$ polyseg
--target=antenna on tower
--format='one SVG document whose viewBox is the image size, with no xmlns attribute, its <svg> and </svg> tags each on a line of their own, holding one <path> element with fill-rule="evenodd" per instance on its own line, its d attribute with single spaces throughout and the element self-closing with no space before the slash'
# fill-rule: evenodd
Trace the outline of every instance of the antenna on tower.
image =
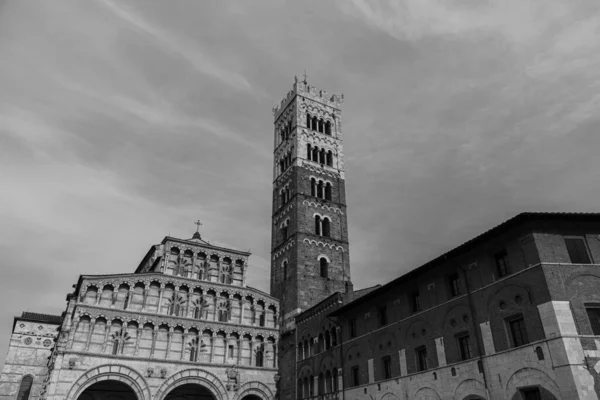
<svg viewBox="0 0 600 400">
<path fill-rule="evenodd" d="M 304 78 L 304 84 L 307 84 L 307 77 L 306 68 L 304 71 L 304 76 L 303 74 Z"/>
</svg>

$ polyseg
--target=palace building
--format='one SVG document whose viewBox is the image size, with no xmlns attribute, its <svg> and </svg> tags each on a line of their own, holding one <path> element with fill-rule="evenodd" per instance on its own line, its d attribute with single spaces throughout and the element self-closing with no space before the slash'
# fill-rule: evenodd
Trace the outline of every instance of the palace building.
<svg viewBox="0 0 600 400">
<path fill-rule="evenodd" d="M 106 275 L 81 275 L 67 299 L 67 308 L 61 317 L 27 313 L 15 318 L 9 349 L 0 382 L 0 399 L 5 400 L 149 400 L 216 399 L 265 400 L 273 398 L 276 388 L 279 301 L 273 297 L 246 285 L 249 253 L 211 245 L 196 232 L 191 239 L 165 238 L 160 244 L 152 246 L 134 273 Z"/>
</svg>

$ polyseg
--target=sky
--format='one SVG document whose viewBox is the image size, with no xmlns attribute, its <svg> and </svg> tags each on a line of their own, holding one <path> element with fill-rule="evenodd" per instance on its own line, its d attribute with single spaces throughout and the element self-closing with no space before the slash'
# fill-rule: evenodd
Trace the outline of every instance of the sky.
<svg viewBox="0 0 600 400">
<path fill-rule="evenodd" d="M 195 232 L 194 220 L 202 220 L 201 235 L 212 242 L 251 251 L 248 284 L 268 292 L 273 138 L 272 109 L 306 70 L 310 84 L 345 96 L 342 109 L 352 277 L 356 289 L 388 281 L 523 211 L 598 211 L 600 169 L 600 4 L 595 0 L 352 0 L 310 1 L 75 0 L 51 1 L 0 0 L 0 269 L 0 363 L 6 353 L 13 317 L 25 310 L 60 315 L 80 274 L 132 273 L 149 248 L 168 235 L 185 238 Z"/>
</svg>

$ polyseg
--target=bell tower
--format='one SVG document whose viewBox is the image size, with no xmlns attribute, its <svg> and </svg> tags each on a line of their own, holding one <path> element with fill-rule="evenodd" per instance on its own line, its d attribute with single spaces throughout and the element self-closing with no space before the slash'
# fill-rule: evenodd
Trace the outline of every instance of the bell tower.
<svg viewBox="0 0 600 400">
<path fill-rule="evenodd" d="M 336 292 L 345 292 L 351 284 L 349 254 L 341 114 L 342 95 L 328 95 L 326 91 L 309 85 L 305 77 L 304 81 L 295 80 L 293 87 L 279 105 L 273 108 L 274 126 L 273 198 L 270 290 L 272 295 L 280 300 L 282 340 L 283 349 L 280 353 L 281 380 L 279 399 L 291 398 L 295 385 L 294 370 L 282 371 L 286 364 L 295 369 L 295 362 L 293 336 L 295 316 Z M 291 336 L 290 350 L 286 349 L 285 336 Z"/>
</svg>

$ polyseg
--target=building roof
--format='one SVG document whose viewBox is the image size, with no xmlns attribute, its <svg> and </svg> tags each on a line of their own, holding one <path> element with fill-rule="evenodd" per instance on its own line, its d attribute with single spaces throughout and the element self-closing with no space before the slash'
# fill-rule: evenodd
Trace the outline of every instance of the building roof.
<svg viewBox="0 0 600 400">
<path fill-rule="evenodd" d="M 412 278 L 433 268 L 450 259 L 466 253 L 490 239 L 514 228 L 529 222 L 572 221 L 600 221 L 600 213 L 556 212 L 524 212 L 492 228 L 434 259 L 414 269 L 403 275 L 349 303 L 346 304 L 331 313 L 331 315 L 339 315 L 354 306 L 363 303 L 385 291 L 402 281 Z"/>
<path fill-rule="evenodd" d="M 16 316 L 14 317 L 13 326 L 13 332 L 17 321 L 25 321 L 32 322 L 47 323 L 56 325 L 60 325 L 62 321 L 62 316 L 58 315 L 43 314 L 24 311 L 20 317 Z"/>
</svg>

